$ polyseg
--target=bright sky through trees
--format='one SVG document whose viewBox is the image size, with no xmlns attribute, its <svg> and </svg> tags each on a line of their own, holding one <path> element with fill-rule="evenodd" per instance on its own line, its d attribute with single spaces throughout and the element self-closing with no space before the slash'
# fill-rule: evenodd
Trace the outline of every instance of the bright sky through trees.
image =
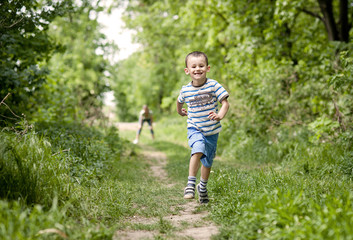
<svg viewBox="0 0 353 240">
<path fill-rule="evenodd" d="M 123 20 L 121 18 L 123 12 L 125 8 L 121 7 L 112 9 L 111 13 L 107 14 L 106 12 L 102 12 L 99 14 L 98 21 L 105 27 L 100 30 L 104 33 L 109 41 L 113 41 L 117 45 L 119 49 L 117 53 L 116 53 L 108 59 L 114 62 L 128 58 L 131 54 L 137 50 L 140 44 L 132 43 L 132 37 L 133 31 L 125 28 Z M 105 105 L 111 106 L 115 106 L 114 100 L 113 91 L 105 93 L 104 101 Z M 107 6 L 110 4 L 108 1 Z"/>
<path fill-rule="evenodd" d="M 112 9 L 111 14 L 107 14 L 106 12 L 102 12 L 99 14 L 98 21 L 105 27 L 100 30 L 107 36 L 108 40 L 113 41 L 119 47 L 119 51 L 114 55 L 113 61 L 116 62 L 120 60 L 125 59 L 138 49 L 139 45 L 140 44 L 132 43 L 132 37 L 133 31 L 130 30 L 124 27 L 124 23 L 121 18 L 125 7 L 116 8 Z"/>
</svg>

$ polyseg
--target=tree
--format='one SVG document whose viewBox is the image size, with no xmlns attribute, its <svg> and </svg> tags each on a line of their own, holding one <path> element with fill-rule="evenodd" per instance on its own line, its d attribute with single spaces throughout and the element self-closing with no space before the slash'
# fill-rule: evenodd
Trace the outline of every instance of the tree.
<svg viewBox="0 0 353 240">
<path fill-rule="evenodd" d="M 145 80 L 163 87 L 162 94 L 154 93 L 156 102 L 162 100 L 163 106 L 174 107 L 174 101 L 182 84 L 187 83 L 187 78 L 182 75 L 183 60 L 186 54 L 194 50 L 201 50 L 209 55 L 211 71 L 208 76 L 221 82 L 231 93 L 231 113 L 237 121 L 233 122 L 235 130 L 241 125 L 259 134 L 274 129 L 282 124 L 300 124 L 309 123 L 323 115 L 335 120 L 336 108 L 332 100 L 334 96 L 338 108 L 342 101 L 335 98 L 344 98 L 348 93 L 342 92 L 342 96 L 335 96 L 328 83 L 334 75 L 338 81 L 348 81 L 349 76 L 339 77 L 341 73 L 349 75 L 350 68 L 341 69 L 341 65 L 337 58 L 337 53 L 347 49 L 347 61 L 352 43 L 350 33 L 352 18 L 352 1 L 285 0 L 233 1 L 229 0 L 221 1 L 210 0 L 204 1 L 193 0 L 176 2 L 168 1 L 134 1 L 129 4 L 126 20 L 128 27 L 137 29 L 136 39 L 144 48 L 141 55 L 148 56 L 148 65 L 151 75 Z M 331 39 L 339 41 L 330 41 L 326 36 L 337 32 Z M 340 91 L 351 85 L 345 82 Z M 343 112 L 348 112 L 346 103 Z"/>
<path fill-rule="evenodd" d="M 0 96 L 4 97 L 8 93 L 12 94 L 6 101 L 14 111 L 28 114 L 31 110 L 28 104 L 34 93 L 40 89 L 45 81 L 48 71 L 44 64 L 50 57 L 53 51 L 59 47 L 50 38 L 47 33 L 49 25 L 55 17 L 63 15 L 70 8 L 70 1 L 60 1 L 44 3 L 41 1 L 23 0 L 15 1 L 5 0 L 0 3 L 0 13 L 1 17 L 0 24 Z M 6 109 L 0 108 L 0 114 L 6 115 Z"/>
<path fill-rule="evenodd" d="M 51 72 L 48 76 L 48 82 L 45 86 L 45 92 L 40 93 L 43 105 L 41 110 L 45 112 L 36 114 L 36 119 L 55 120 L 74 120 L 87 121 L 91 123 L 96 120 L 103 117 L 102 109 L 103 103 L 103 93 L 109 90 L 108 79 L 110 74 L 108 61 L 104 58 L 104 54 L 110 51 L 114 46 L 106 40 L 105 36 L 100 31 L 100 26 L 97 20 L 98 13 L 104 10 L 98 2 L 89 0 L 81 1 L 80 5 L 73 6 L 72 11 L 57 19 L 51 23 L 49 31 L 50 36 L 58 42 L 62 47 L 62 51 L 56 52 L 48 63 L 48 68 Z"/>
<path fill-rule="evenodd" d="M 348 0 L 340 0 L 337 8 L 340 9 L 335 11 L 335 6 L 332 0 L 317 0 L 318 4 L 320 8 L 321 14 L 312 11 L 305 8 L 301 9 L 305 12 L 319 19 L 324 23 L 327 33 L 329 41 L 340 41 L 348 43 L 349 41 L 349 33 L 352 26 L 352 17 L 350 20 L 348 15 L 352 16 L 352 10 L 351 10 L 353 2 Z M 335 18 L 335 15 L 338 11 L 339 17 Z"/>
</svg>

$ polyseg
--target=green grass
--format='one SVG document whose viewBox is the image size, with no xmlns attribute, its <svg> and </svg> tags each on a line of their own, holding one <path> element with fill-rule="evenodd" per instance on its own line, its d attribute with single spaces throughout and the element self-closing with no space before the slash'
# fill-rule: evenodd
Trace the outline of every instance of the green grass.
<svg viewBox="0 0 353 240">
<path fill-rule="evenodd" d="M 209 184 L 210 191 L 215 198 L 214 204 L 211 205 L 213 219 L 223 227 L 219 238 L 232 239 L 352 239 L 353 233 L 353 195 L 351 190 L 353 186 L 351 170 L 352 166 L 348 160 L 350 150 L 343 147 L 339 144 L 330 143 L 314 145 L 307 142 L 290 139 L 272 146 L 268 146 L 269 150 L 261 156 L 265 159 L 273 155 L 274 148 L 282 158 L 269 164 L 260 164 L 263 160 L 255 161 L 259 157 L 248 158 L 248 167 L 245 160 L 250 154 L 238 155 L 242 164 L 236 167 L 227 159 L 214 169 L 213 181 Z M 264 144 L 259 146 L 253 145 L 254 149 L 263 148 Z M 285 149 L 286 154 L 282 153 L 279 149 Z"/>
<path fill-rule="evenodd" d="M 210 196 L 212 201 L 207 208 L 211 213 L 211 217 L 220 227 L 220 234 L 214 239 L 353 239 L 353 184 L 352 180 L 353 174 L 352 151 L 336 143 L 324 143 L 317 145 L 311 144 L 307 139 L 308 134 L 301 130 L 290 130 L 299 132 L 300 136 L 291 135 L 290 131 L 282 128 L 282 135 L 277 134 L 277 142 L 270 142 L 270 139 L 253 137 L 243 132 L 229 136 L 221 133 L 219 144 L 230 143 L 220 147 L 218 154 L 223 153 L 221 157 L 215 160 L 208 187 Z M 172 132 L 186 125 L 180 122 L 176 125 L 169 126 L 167 121 L 161 121 L 160 126 L 160 140 L 153 143 L 154 147 L 168 154 L 169 161 L 167 170 L 171 177 L 183 182 L 187 175 L 189 151 L 185 144 L 188 140 L 179 138 L 171 139 Z M 179 135 L 183 135 L 185 130 L 179 131 Z"/>
<path fill-rule="evenodd" d="M 343 176 L 319 176 L 301 175 L 281 169 L 271 170 L 236 170 L 232 169 L 224 170 L 215 170 L 215 181 L 210 184 L 210 190 L 216 201 L 211 206 L 214 220 L 222 225 L 221 237 L 225 238 L 240 239 L 292 239 L 296 238 L 303 239 L 345 239 L 352 234 L 352 219 L 353 215 L 351 190 L 353 182 Z"/>
<path fill-rule="evenodd" d="M 149 174 L 149 163 L 141 155 L 137 155 L 141 148 L 120 138 L 116 129 L 110 129 L 100 130 L 96 128 L 88 128 L 77 125 L 47 124 L 37 127 L 37 132 L 31 132 L 24 136 L 19 137 L 13 132 L 1 132 L 0 137 L 5 144 L 0 147 L 1 167 L 1 196 L 0 239 L 49 239 L 61 239 L 60 233 L 64 233 L 71 239 L 110 239 L 117 230 L 129 228 L 134 229 L 147 229 L 158 232 L 157 237 L 173 236 L 175 230 L 168 221 L 162 220 L 164 216 L 175 213 L 172 207 L 184 202 L 181 191 L 177 190 L 178 186 L 167 188 Z M 130 223 L 126 220 L 134 216 L 161 220 L 153 223 Z M 17 227 L 23 223 L 27 227 Z M 175 192 L 180 192 L 178 197 Z"/>
<path fill-rule="evenodd" d="M 170 119 L 166 118 L 155 124 L 156 140 L 152 141 L 147 127 L 142 133 L 140 144 L 135 145 L 130 142 L 135 136 L 135 131 L 118 132 L 113 129 L 82 128 L 70 125 L 44 126 L 23 136 L 4 131 L 0 133 L 0 138 L 3 143 L 0 147 L 1 168 L 0 239 L 61 239 L 60 233 L 64 233 L 71 239 L 111 239 L 117 230 L 131 229 L 153 231 L 157 239 L 175 238 L 175 234 L 187 226 L 175 227 L 162 217 L 179 212 L 177 206 L 185 202 L 182 198 L 182 190 L 187 180 L 190 149 L 187 147 L 185 118 Z M 224 153 L 215 160 L 208 186 L 211 201 L 208 206 L 199 208 L 195 211 L 207 210 L 211 213 L 210 218 L 218 224 L 221 232 L 214 239 L 353 239 L 353 176 L 352 151 L 340 144 L 331 143 L 311 144 L 304 137 L 294 138 L 283 136 L 276 142 L 269 144 L 265 137 L 259 138 L 246 134 L 233 136 L 220 133 L 220 143 L 230 142 L 229 146 L 221 146 L 218 154 Z M 150 163 L 140 155 L 140 151 L 147 146 L 165 152 L 168 159 L 166 169 L 171 180 L 175 185 L 169 188 L 149 175 Z M 152 219 L 146 223 L 126 221 L 135 217 Z M 57 232 L 48 231 L 55 228 Z"/>
</svg>

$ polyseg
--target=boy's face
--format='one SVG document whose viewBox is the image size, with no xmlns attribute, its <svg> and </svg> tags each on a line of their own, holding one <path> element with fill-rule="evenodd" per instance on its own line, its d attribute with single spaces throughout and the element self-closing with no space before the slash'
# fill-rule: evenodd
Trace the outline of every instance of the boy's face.
<svg viewBox="0 0 353 240">
<path fill-rule="evenodd" d="M 184 69 L 185 73 L 191 77 L 193 81 L 202 82 L 206 79 L 206 73 L 210 71 L 210 65 L 209 67 L 206 63 L 206 59 L 202 56 L 197 57 L 193 56 L 189 56 L 187 60 L 187 67 Z"/>
</svg>

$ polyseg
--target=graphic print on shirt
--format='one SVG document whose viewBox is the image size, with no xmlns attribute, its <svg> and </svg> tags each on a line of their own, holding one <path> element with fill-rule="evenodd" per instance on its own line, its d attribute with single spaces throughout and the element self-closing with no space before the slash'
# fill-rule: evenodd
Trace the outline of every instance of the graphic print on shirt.
<svg viewBox="0 0 353 240">
<path fill-rule="evenodd" d="M 211 92 L 206 90 L 201 90 L 197 92 L 197 95 L 191 98 L 190 99 L 190 107 L 192 107 L 192 111 L 200 111 L 205 110 L 207 109 L 207 105 L 215 103 L 214 102 L 213 96 Z"/>
</svg>

